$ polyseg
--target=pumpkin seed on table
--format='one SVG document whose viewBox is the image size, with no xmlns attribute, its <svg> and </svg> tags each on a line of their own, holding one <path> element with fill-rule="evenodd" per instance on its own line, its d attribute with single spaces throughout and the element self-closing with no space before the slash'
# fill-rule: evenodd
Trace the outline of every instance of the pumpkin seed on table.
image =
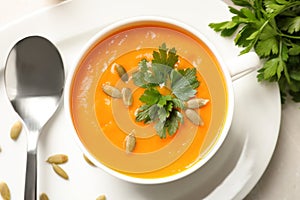
<svg viewBox="0 0 300 200">
<path fill-rule="evenodd" d="M 52 167 L 53 169 L 56 173 L 57 174 L 61 177 L 67 180 L 69 179 L 69 177 L 67 173 L 59 166 L 56 164 L 52 164 Z"/>
<path fill-rule="evenodd" d="M 9 189 L 8 185 L 4 182 L 0 182 L 0 193 L 3 200 L 10 200 L 11 198 L 10 190 Z"/>
<path fill-rule="evenodd" d="M 84 154 L 83 153 L 84 160 L 90 165 L 94 167 L 97 166 L 91 161 L 90 160 L 85 154 Z"/>
<path fill-rule="evenodd" d="M 114 67 L 116 70 L 119 76 L 122 80 L 122 81 L 127 82 L 129 78 L 126 70 L 122 65 L 115 63 L 114 62 Z"/>
<path fill-rule="evenodd" d="M 108 84 L 103 84 L 102 87 L 103 92 L 110 96 L 110 97 L 117 98 L 122 98 L 122 94 L 121 94 L 120 90 L 115 87 L 112 86 Z"/>
<path fill-rule="evenodd" d="M 10 135 L 11 139 L 16 140 L 17 140 L 22 130 L 22 125 L 21 121 L 16 121 L 12 126 L 10 131 Z"/>
<path fill-rule="evenodd" d="M 130 88 L 123 88 L 122 91 L 122 97 L 124 105 L 128 107 L 132 105 L 133 101 L 132 92 Z"/>
<path fill-rule="evenodd" d="M 42 200 L 49 200 L 48 196 L 46 195 L 48 194 L 42 193 L 41 194 L 39 199 Z"/>
<path fill-rule="evenodd" d="M 49 158 L 45 161 L 51 164 L 62 164 L 67 162 L 68 160 L 68 156 L 64 154 L 55 154 L 57 155 L 53 155 L 49 157 L 47 157 Z"/>
<path fill-rule="evenodd" d="M 106 200 L 106 196 L 104 195 L 100 195 L 100 196 L 95 199 L 97 200 Z"/>
<path fill-rule="evenodd" d="M 196 110 L 190 109 L 186 109 L 185 112 L 187 118 L 194 124 L 198 126 L 203 126 L 204 124 L 203 120 L 202 119 L 198 113 L 199 112 L 194 111 Z"/>
<path fill-rule="evenodd" d="M 132 132 L 131 130 L 130 134 L 127 135 L 125 139 L 125 149 L 127 153 L 129 153 L 133 151 L 136 145 L 136 138 L 133 130 Z"/>
<path fill-rule="evenodd" d="M 186 102 L 186 107 L 189 108 L 193 109 L 196 108 L 200 108 L 206 105 L 209 101 L 208 99 L 198 98 L 194 98 L 189 100 Z"/>
</svg>

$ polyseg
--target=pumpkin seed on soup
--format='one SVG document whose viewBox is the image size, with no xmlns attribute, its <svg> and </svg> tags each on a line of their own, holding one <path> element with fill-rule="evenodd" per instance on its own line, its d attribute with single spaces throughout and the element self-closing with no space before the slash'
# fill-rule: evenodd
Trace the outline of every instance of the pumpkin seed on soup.
<svg viewBox="0 0 300 200">
<path fill-rule="evenodd" d="M 116 70 L 120 78 L 125 82 L 127 82 L 129 78 L 125 68 L 121 65 L 116 63 L 114 63 L 114 67 Z"/>
<path fill-rule="evenodd" d="M 133 151 L 136 145 L 136 138 L 134 132 L 135 131 L 131 131 L 131 133 L 126 136 L 125 141 L 125 149 L 127 153 L 129 153 Z"/>
<path fill-rule="evenodd" d="M 122 98 L 122 94 L 121 94 L 120 90 L 115 87 L 112 86 L 108 84 L 103 84 L 102 87 L 103 92 L 110 96 L 110 97 L 117 98 Z"/>
<path fill-rule="evenodd" d="M 130 88 L 123 88 L 122 91 L 122 97 L 124 105 L 128 107 L 132 105 L 133 101 L 133 99 L 132 92 Z"/>
<path fill-rule="evenodd" d="M 49 157 L 47 157 L 49 158 L 45 161 L 51 164 L 62 164 L 67 162 L 68 160 L 68 156 L 64 154 L 55 154 L 57 155 L 53 155 Z"/>
<path fill-rule="evenodd" d="M 10 135 L 11 139 L 16 140 L 17 140 L 22 130 L 22 125 L 21 121 L 16 121 L 12 126 L 10 131 Z"/>
<path fill-rule="evenodd" d="M 200 108 L 206 105 L 209 101 L 208 99 L 198 98 L 194 98 L 189 100 L 186 102 L 186 107 L 189 108 L 193 109 L 196 108 Z"/>
<path fill-rule="evenodd" d="M 202 119 L 198 113 L 199 112 L 194 111 L 196 110 L 190 109 L 186 109 L 185 112 L 186 115 L 189 120 L 194 124 L 198 126 L 203 126 L 204 124 L 203 120 Z"/>
<path fill-rule="evenodd" d="M 10 190 L 9 189 L 8 185 L 4 182 L 0 182 L 0 192 L 1 196 L 3 199 L 4 200 L 10 200 L 11 198 Z"/>
</svg>

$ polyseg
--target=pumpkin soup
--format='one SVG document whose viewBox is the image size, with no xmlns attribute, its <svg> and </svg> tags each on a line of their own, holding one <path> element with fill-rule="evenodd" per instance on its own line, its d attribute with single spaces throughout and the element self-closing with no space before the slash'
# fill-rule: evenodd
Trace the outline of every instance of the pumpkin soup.
<svg viewBox="0 0 300 200">
<path fill-rule="evenodd" d="M 140 178 L 159 178 L 174 175 L 188 168 L 204 157 L 206 153 L 210 150 L 219 136 L 224 124 L 227 104 L 226 91 L 219 64 L 211 52 L 204 43 L 192 35 L 188 35 L 175 27 L 164 27 L 158 26 L 138 26 L 125 29 L 107 37 L 94 45 L 81 61 L 75 76 L 72 87 L 71 108 L 74 126 L 80 139 L 89 152 L 101 163 L 121 173 Z M 219 76 L 219 80 L 214 80 L 215 73 Z"/>
</svg>

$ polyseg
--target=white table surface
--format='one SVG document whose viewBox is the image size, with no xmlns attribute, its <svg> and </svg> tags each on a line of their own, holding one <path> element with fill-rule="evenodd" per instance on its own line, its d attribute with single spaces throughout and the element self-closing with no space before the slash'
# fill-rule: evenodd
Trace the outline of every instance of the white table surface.
<svg viewBox="0 0 300 200">
<path fill-rule="evenodd" d="M 295 103 L 288 99 L 286 103 L 282 107 L 282 118 L 280 131 L 277 145 L 271 161 L 267 169 L 258 183 L 255 187 L 245 199 L 248 200 L 294 200 L 300 198 L 300 160 L 298 154 L 300 150 L 300 104 Z M 61 0 L 0 0 L 0 28 L 3 28 L 7 24 L 33 12 L 37 12 L 44 8 L 55 4 L 61 2 Z M 230 0 L 226 0 L 224 1 L 230 4 Z"/>
</svg>

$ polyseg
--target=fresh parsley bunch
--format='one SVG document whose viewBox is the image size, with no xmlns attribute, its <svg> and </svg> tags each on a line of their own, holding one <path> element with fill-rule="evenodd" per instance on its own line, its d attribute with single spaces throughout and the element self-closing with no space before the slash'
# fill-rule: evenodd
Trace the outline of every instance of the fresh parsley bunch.
<svg viewBox="0 0 300 200">
<path fill-rule="evenodd" d="M 258 81 L 264 81 L 264 80 L 272 82 L 277 81 L 279 84 L 282 100 L 283 103 L 288 92 L 290 94 L 295 102 L 300 102 L 300 0 L 231 0 L 234 4 L 242 8 L 238 9 L 229 6 L 229 11 L 234 15 L 231 20 L 218 23 L 212 23 L 208 25 L 216 31 L 221 33 L 222 36 L 231 36 L 238 30 L 234 40 L 236 45 L 244 48 L 241 52 L 241 54 L 247 53 L 253 48 L 260 58 L 265 60 L 263 67 L 258 72 Z"/>
<path fill-rule="evenodd" d="M 175 48 L 168 49 L 165 43 L 160 46 L 158 51 L 153 51 L 153 58 L 150 62 L 145 59 L 141 60 L 138 66 L 138 70 L 133 75 L 133 80 L 136 85 L 146 89 L 139 99 L 144 104 L 138 109 L 137 113 L 136 120 L 146 123 L 154 122 L 156 131 L 161 138 L 166 138 L 167 132 L 170 136 L 175 133 L 179 127 L 180 123 L 183 123 L 183 116 L 181 111 L 184 107 L 184 101 L 185 101 L 195 96 L 196 92 L 196 88 L 198 88 L 200 84 L 196 76 L 196 68 L 177 69 L 176 66 L 178 59 Z M 159 87 L 165 87 L 170 90 L 170 94 L 166 94 L 164 95 L 159 92 Z"/>
</svg>

